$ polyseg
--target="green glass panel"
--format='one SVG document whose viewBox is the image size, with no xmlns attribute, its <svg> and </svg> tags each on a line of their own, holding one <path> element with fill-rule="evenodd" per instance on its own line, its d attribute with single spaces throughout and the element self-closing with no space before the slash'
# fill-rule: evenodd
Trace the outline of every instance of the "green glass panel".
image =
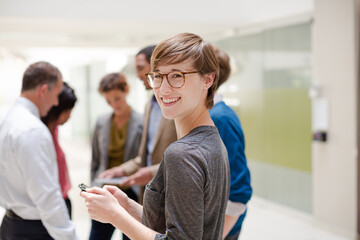
<svg viewBox="0 0 360 240">
<path fill-rule="evenodd" d="M 235 36 L 221 40 L 216 44 L 231 56 L 233 72 L 229 80 L 219 90 L 224 96 L 226 101 L 237 113 L 242 123 L 246 140 L 246 152 L 252 176 L 254 193 L 259 196 L 309 212 L 311 211 L 311 104 L 308 94 L 308 88 L 311 82 L 311 26 L 309 22 L 266 30 L 253 34 Z"/>
</svg>

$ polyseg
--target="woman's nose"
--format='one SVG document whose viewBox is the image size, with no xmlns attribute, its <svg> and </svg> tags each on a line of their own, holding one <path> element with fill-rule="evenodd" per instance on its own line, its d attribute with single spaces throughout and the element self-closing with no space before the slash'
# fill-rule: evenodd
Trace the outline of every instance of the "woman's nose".
<svg viewBox="0 0 360 240">
<path fill-rule="evenodd" d="M 164 76 L 163 80 L 160 86 L 159 91 L 165 93 L 163 92 L 168 92 L 172 90 L 172 88 L 168 82 L 167 77 L 168 76 Z"/>
</svg>

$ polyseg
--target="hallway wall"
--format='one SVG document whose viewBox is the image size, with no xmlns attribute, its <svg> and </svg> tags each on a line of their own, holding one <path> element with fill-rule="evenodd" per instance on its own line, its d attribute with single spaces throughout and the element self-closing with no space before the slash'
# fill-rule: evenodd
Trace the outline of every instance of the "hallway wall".
<svg viewBox="0 0 360 240">
<path fill-rule="evenodd" d="M 328 140 L 324 142 L 313 142 L 312 147 L 313 177 L 313 213 L 315 218 L 330 225 L 336 229 L 350 233 L 355 237 L 357 233 L 357 166 L 358 162 L 357 143 L 357 135 L 358 123 L 357 116 L 358 56 L 358 37 L 359 33 L 358 10 L 356 6 L 359 0 L 314 0 L 314 11 L 313 40 L 314 68 L 314 84 L 320 86 L 318 96 L 313 99 L 313 108 L 317 101 L 323 101 L 329 110 L 324 112 L 324 118 L 328 120 L 328 126 L 326 130 L 328 134 Z"/>
</svg>

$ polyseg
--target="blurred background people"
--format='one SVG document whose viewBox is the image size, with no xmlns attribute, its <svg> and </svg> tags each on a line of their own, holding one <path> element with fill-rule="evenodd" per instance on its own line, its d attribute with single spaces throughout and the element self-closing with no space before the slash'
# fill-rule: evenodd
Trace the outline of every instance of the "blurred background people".
<svg viewBox="0 0 360 240">
<path fill-rule="evenodd" d="M 59 143 L 58 138 L 58 126 L 65 124 L 70 117 L 73 109 L 77 100 L 74 90 L 64 81 L 62 88 L 62 90 L 58 98 L 58 105 L 52 107 L 46 116 L 41 118 L 44 124 L 49 128 L 53 141 L 55 147 L 58 169 L 59 177 L 59 181 L 62 193 L 64 199 L 69 213 L 70 219 L 72 218 L 72 207 L 71 202 L 68 196 L 68 192 L 71 188 L 71 184 L 67 165 L 65 155 Z"/>
<path fill-rule="evenodd" d="M 45 116 L 52 107 L 58 105 L 58 96 L 62 89 L 62 75 L 56 67 L 47 62 L 36 62 L 26 69 L 23 76 L 21 95 L 1 122 L 0 131 L 0 204 L 7 210 L 1 225 L 0 238 L 4 240 L 17 239 L 77 239 L 74 227 L 70 219 L 61 191 L 59 183 L 55 147 L 49 129 L 41 122 L 40 117 Z"/>
<path fill-rule="evenodd" d="M 126 101 L 126 97 L 129 91 L 129 87 L 127 83 L 125 75 L 121 73 L 110 73 L 103 77 L 99 85 L 98 91 L 106 100 L 111 107 L 113 111 L 104 115 L 100 116 L 97 120 L 92 142 L 92 151 L 91 174 L 92 185 L 99 185 L 96 181 L 99 174 L 107 169 L 120 165 L 137 156 L 139 148 L 143 126 L 143 116 L 131 108 Z M 92 220 L 90 236 L 90 240 L 102 240 L 111 239 L 113 233 L 115 228 L 110 224 L 105 224 Z M 122 190 L 126 193 L 128 197 L 136 201 L 138 200 L 136 190 L 130 187 L 122 187 Z M 123 235 L 123 239 L 129 239 L 127 236 Z"/>
<path fill-rule="evenodd" d="M 123 185 L 132 186 L 137 185 L 141 185 L 139 196 L 139 203 L 142 203 L 144 187 L 156 174 L 164 152 L 169 145 L 176 140 L 176 134 L 175 125 L 173 120 L 166 119 L 162 116 L 160 107 L 154 95 L 152 95 L 145 107 L 144 122 L 144 127 L 139 152 L 137 157 L 121 165 L 108 170 L 99 175 L 100 178 L 111 178 L 115 177 L 128 176 L 127 180 L 121 184 Z M 155 47 L 155 45 L 143 48 L 137 53 L 135 61 L 137 74 L 138 77 L 144 84 L 147 91 L 152 89 L 149 84 L 145 75 L 145 73 L 150 72 L 150 60 Z"/>
<path fill-rule="evenodd" d="M 215 94 L 213 107 L 209 112 L 212 119 L 219 132 L 221 138 L 225 145 L 227 150 L 231 176 L 229 200 L 227 205 L 224 228 L 223 237 L 227 240 L 234 240 L 238 239 L 241 229 L 242 223 L 246 214 L 246 203 L 250 200 L 252 193 L 252 188 L 250 184 L 250 172 L 248 168 L 245 152 L 245 140 L 244 135 L 240 121 L 236 114 L 222 99 L 222 95 L 218 94 Z M 228 55 L 224 51 L 219 48 L 215 48 L 219 64 L 219 82 L 217 86 L 216 91 L 222 84 L 228 80 L 231 72 L 230 60 Z"/>
</svg>

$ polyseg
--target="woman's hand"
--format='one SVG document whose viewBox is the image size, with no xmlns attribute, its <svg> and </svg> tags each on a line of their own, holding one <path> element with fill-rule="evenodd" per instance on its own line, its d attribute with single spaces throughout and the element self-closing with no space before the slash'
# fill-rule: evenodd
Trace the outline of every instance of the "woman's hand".
<svg viewBox="0 0 360 240">
<path fill-rule="evenodd" d="M 130 200 L 121 190 L 114 186 L 104 186 L 104 188 L 92 187 L 94 188 L 86 188 L 86 192 L 84 191 L 80 192 L 80 196 L 84 198 L 90 217 L 95 220 L 105 223 L 109 223 L 113 224 L 113 225 L 132 239 L 154 239 L 157 233 L 145 226 L 141 222 L 141 214 L 136 219 L 121 206 L 129 204 Z M 132 211 L 138 210 L 138 213 L 142 213 L 142 208 L 140 204 L 134 203 L 140 208 L 138 209 L 133 208 Z"/>
<path fill-rule="evenodd" d="M 151 167 L 142 167 L 135 173 L 129 176 L 128 177 L 128 178 L 121 183 L 121 185 L 126 186 L 130 186 L 137 185 L 144 186 L 151 181 L 153 177 Z"/>
<path fill-rule="evenodd" d="M 103 172 L 99 174 L 98 178 L 109 178 L 120 177 L 125 176 L 125 173 L 122 167 L 120 166 L 116 166 L 118 167 L 109 168 L 111 169 L 106 170 Z"/>
<path fill-rule="evenodd" d="M 115 197 L 120 205 L 126 210 L 128 209 L 129 205 L 129 199 L 127 195 L 121 190 L 118 187 L 110 185 L 105 185 L 103 188 L 105 189 Z"/>
<path fill-rule="evenodd" d="M 125 210 L 120 204 L 119 200 L 112 194 L 114 194 L 120 198 L 124 203 L 125 201 L 122 195 L 123 194 L 127 197 L 125 193 L 124 194 L 119 188 L 118 191 L 113 191 L 112 186 L 111 189 L 112 192 L 106 189 L 95 187 L 91 188 L 87 188 L 85 192 L 81 192 L 79 195 L 85 199 L 86 206 L 88 209 L 89 214 L 92 219 L 105 223 L 109 223 L 114 222 L 115 219 L 120 217 Z M 109 187 L 111 186 L 106 186 Z"/>
</svg>

